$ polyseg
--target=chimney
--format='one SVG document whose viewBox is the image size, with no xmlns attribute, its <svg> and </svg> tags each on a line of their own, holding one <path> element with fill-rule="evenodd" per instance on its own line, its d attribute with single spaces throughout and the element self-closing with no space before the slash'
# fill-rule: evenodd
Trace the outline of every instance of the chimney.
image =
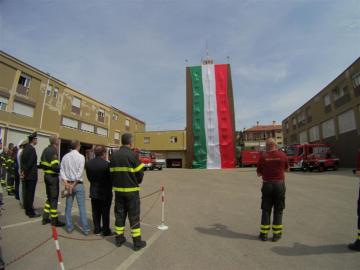
<svg viewBox="0 0 360 270">
<path fill-rule="evenodd" d="M 259 126 L 259 121 L 257 121 L 257 126 Z"/>
<path fill-rule="evenodd" d="M 272 122 L 273 126 L 277 123 L 276 122 L 274 119 Z"/>
</svg>

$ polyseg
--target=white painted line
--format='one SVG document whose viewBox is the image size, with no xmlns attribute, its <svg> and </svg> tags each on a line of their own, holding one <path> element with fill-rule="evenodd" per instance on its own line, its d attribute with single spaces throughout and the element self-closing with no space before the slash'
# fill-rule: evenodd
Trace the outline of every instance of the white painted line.
<svg viewBox="0 0 360 270">
<path fill-rule="evenodd" d="M 129 268 L 134 262 L 136 262 L 143 253 L 160 237 L 161 233 L 159 230 L 155 232 L 155 233 L 147 242 L 147 246 L 139 251 L 135 252 L 131 255 L 116 268 L 115 270 L 125 270 Z"/>
<path fill-rule="evenodd" d="M 18 223 L 7 225 L 0 227 L 3 229 L 11 228 L 20 226 L 30 224 L 35 223 L 42 220 L 42 218 L 36 218 L 38 219 L 34 219 L 29 221 Z"/>
</svg>

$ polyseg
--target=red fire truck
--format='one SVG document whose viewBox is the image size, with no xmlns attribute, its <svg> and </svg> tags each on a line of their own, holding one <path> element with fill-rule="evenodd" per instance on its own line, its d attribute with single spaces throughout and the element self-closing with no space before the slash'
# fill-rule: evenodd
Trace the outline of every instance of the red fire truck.
<svg viewBox="0 0 360 270">
<path fill-rule="evenodd" d="M 138 149 L 139 148 L 134 148 L 133 151 L 137 153 L 139 157 L 140 162 L 144 164 L 144 170 L 151 169 L 153 169 L 152 159 L 151 152 Z"/>
<path fill-rule="evenodd" d="M 253 150 L 242 150 L 240 154 L 240 165 L 241 167 L 248 166 L 256 166 L 259 160 L 261 155 L 261 151 Z"/>
<path fill-rule="evenodd" d="M 305 171 L 313 171 L 315 168 L 321 172 L 326 170 L 331 167 L 333 170 L 337 170 L 339 166 L 339 159 L 332 155 L 331 151 L 329 146 L 325 144 L 297 144 L 289 146 L 285 149 L 289 164 L 291 170 L 299 169 Z"/>
</svg>

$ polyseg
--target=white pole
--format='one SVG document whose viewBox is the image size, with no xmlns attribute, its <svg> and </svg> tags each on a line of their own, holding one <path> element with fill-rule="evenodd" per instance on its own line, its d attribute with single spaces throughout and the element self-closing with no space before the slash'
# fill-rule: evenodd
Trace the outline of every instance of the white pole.
<svg viewBox="0 0 360 270">
<path fill-rule="evenodd" d="M 161 223 L 158 227 L 159 230 L 168 230 L 168 226 L 166 225 L 165 224 L 164 209 L 165 211 L 165 199 L 164 199 L 165 197 L 164 186 L 161 187 L 162 195 L 162 212 Z"/>
<path fill-rule="evenodd" d="M 40 124 L 40 131 L 42 128 L 43 116 L 45 105 L 47 94 L 48 89 L 51 77 L 51 76 L 52 75 L 48 74 L 49 77 L 48 78 L 46 87 L 44 95 L 43 104 L 41 113 Z"/>
</svg>

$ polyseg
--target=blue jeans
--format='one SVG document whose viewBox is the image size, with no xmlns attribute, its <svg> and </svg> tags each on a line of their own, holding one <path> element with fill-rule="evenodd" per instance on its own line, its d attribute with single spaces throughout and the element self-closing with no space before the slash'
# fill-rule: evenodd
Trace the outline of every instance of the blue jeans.
<svg viewBox="0 0 360 270">
<path fill-rule="evenodd" d="M 69 233 L 73 230 L 72 216 L 71 212 L 74 199 L 75 196 L 76 198 L 79 210 L 81 223 L 82 227 L 82 230 L 84 234 L 88 234 L 90 230 L 90 229 L 87 218 L 85 204 L 85 192 L 83 184 L 77 184 L 72 191 L 72 194 L 66 197 L 66 206 L 65 210 L 66 228 Z"/>
</svg>

